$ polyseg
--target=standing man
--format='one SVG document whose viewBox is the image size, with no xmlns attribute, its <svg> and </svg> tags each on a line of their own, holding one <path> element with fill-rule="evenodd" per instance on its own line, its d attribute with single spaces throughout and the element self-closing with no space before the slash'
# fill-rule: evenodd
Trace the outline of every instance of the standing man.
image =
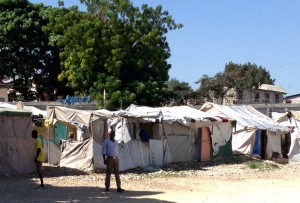
<svg viewBox="0 0 300 203">
<path fill-rule="evenodd" d="M 119 174 L 119 158 L 118 160 L 119 151 L 118 144 L 116 140 L 115 139 L 115 131 L 111 130 L 111 132 L 109 134 L 110 138 L 107 139 L 103 142 L 102 151 L 104 163 L 106 165 L 106 169 L 105 188 L 105 192 L 109 192 L 110 184 L 110 178 L 113 170 L 115 174 L 116 183 L 117 187 L 117 192 L 124 192 L 125 190 L 121 188 L 121 182 Z"/>
<path fill-rule="evenodd" d="M 37 130 L 33 130 L 32 133 L 32 138 L 36 139 L 35 140 L 34 145 L 34 159 L 36 166 L 36 170 L 38 174 L 40 181 L 40 186 L 36 189 L 39 189 L 44 190 L 45 188 L 43 178 L 43 168 L 42 164 L 44 161 L 44 153 L 43 146 L 42 142 L 40 138 L 38 138 L 38 134 Z"/>
</svg>

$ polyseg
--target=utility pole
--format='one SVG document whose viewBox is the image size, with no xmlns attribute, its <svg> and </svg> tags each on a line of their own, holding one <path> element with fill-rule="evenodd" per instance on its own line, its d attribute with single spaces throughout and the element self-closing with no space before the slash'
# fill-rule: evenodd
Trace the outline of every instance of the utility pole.
<svg viewBox="0 0 300 203">
<path fill-rule="evenodd" d="M 106 92 L 104 88 L 103 93 L 103 104 L 105 110 L 106 108 Z"/>
</svg>

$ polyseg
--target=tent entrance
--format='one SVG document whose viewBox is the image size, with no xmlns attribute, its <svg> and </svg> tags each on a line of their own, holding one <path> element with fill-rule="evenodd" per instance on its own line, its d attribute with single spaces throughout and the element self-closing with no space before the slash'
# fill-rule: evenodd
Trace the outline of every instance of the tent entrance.
<svg viewBox="0 0 300 203">
<path fill-rule="evenodd" d="M 288 158 L 288 154 L 290 149 L 291 141 L 291 136 L 289 132 L 288 134 L 286 134 L 282 136 L 282 140 L 281 144 L 282 154 L 283 158 Z"/>
<path fill-rule="evenodd" d="M 262 159 L 266 159 L 266 148 L 268 139 L 267 138 L 267 132 L 266 130 L 262 130 L 261 137 L 261 157 Z"/>
<path fill-rule="evenodd" d="M 67 136 L 70 130 L 68 126 L 64 125 L 63 123 L 57 122 L 56 124 L 55 122 L 54 129 L 54 138 L 53 142 L 55 145 L 59 145 L 60 141 L 60 140 L 64 139 L 62 140 L 67 140 L 68 138 L 68 136 Z"/>
<path fill-rule="evenodd" d="M 200 143 L 200 161 L 207 161 L 211 160 L 211 135 L 210 131 L 208 127 L 204 127 L 200 130 L 198 131 L 199 135 Z"/>
<path fill-rule="evenodd" d="M 257 130 L 255 136 L 255 141 L 253 151 L 253 153 L 251 154 L 255 155 L 255 154 L 260 156 L 262 160 L 263 159 L 266 159 L 266 155 L 267 139 L 267 131 L 265 130 Z"/>
<path fill-rule="evenodd" d="M 149 141 L 149 139 L 153 139 L 153 124 L 151 123 L 140 123 L 140 130 L 139 135 L 142 141 L 150 142 Z"/>
</svg>

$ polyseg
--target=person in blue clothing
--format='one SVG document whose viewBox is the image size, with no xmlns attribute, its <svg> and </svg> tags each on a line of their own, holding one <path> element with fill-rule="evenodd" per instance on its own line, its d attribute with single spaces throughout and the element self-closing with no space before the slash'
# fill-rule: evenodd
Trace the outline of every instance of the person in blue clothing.
<svg viewBox="0 0 300 203">
<path fill-rule="evenodd" d="M 118 159 L 119 152 L 118 143 L 115 139 L 115 131 L 111 130 L 109 134 L 110 137 L 104 141 L 102 147 L 102 151 L 104 163 L 106 166 L 105 188 L 105 192 L 109 192 L 110 184 L 110 180 L 112 172 L 114 172 L 116 181 L 117 188 L 117 192 L 124 192 L 125 190 L 121 188 L 121 182 L 119 172 L 119 157 Z"/>
</svg>

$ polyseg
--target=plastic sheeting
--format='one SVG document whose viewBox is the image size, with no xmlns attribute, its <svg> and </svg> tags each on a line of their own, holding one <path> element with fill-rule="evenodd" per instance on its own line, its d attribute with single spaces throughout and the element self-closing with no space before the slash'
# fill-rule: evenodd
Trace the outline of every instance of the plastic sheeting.
<svg viewBox="0 0 300 203">
<path fill-rule="evenodd" d="M 119 153 L 120 171 L 138 167 L 145 167 L 150 165 L 157 166 L 161 166 L 172 161 L 171 153 L 167 144 L 167 140 L 149 140 L 149 146 L 140 141 L 132 141 L 123 144 L 119 144 Z M 80 169 L 105 169 L 105 166 L 103 162 L 102 149 L 102 145 L 91 138 L 83 142 L 74 142 L 64 141 L 63 144 L 60 165 L 61 166 Z"/>
<path fill-rule="evenodd" d="M 279 131 L 283 133 L 285 132 L 289 132 L 289 129 L 283 125 L 275 121 L 269 117 L 261 113 L 249 105 L 245 106 L 246 105 L 240 106 L 225 106 L 207 102 L 199 110 L 215 114 L 229 117 L 237 121 L 237 123 L 245 128 L 256 128 L 256 129 L 272 131 L 274 132 Z"/>
<path fill-rule="evenodd" d="M 230 146 L 229 148 L 231 149 L 231 143 L 232 131 L 232 127 L 230 123 L 222 123 L 222 124 L 211 126 L 209 127 L 211 132 L 212 145 L 213 151 L 213 156 L 216 156 L 219 152 L 220 147 L 224 146 L 229 144 Z M 232 153 L 231 154 L 232 156 Z"/>
<path fill-rule="evenodd" d="M 194 159 L 194 154 L 193 143 L 189 136 L 168 136 L 167 139 L 168 143 L 172 156 L 172 161 L 175 162 L 183 162 L 190 161 Z"/>
<path fill-rule="evenodd" d="M 291 134 L 291 146 L 288 154 L 290 161 L 300 162 L 300 132 L 298 131 L 296 131 Z"/>
<path fill-rule="evenodd" d="M 192 154 L 195 153 L 195 138 L 198 128 L 209 127 L 210 129 L 213 142 L 213 156 L 217 155 L 219 152 L 219 148 L 228 144 L 229 144 L 231 149 L 231 143 L 232 126 L 230 121 L 234 121 L 226 116 L 217 116 L 210 113 L 206 113 L 190 107 L 186 106 L 162 107 L 155 108 L 151 107 L 132 105 L 118 114 L 123 119 L 128 119 L 131 123 L 135 123 L 137 127 L 139 123 L 151 123 L 153 124 L 151 129 L 153 138 L 162 139 L 168 139 L 173 136 L 186 136 L 190 141 L 190 143 L 185 151 L 183 156 L 186 156 L 185 161 L 192 160 Z M 172 145 L 183 147 L 182 149 L 186 149 L 182 146 L 180 146 L 181 141 L 178 143 L 174 142 L 168 144 L 171 149 L 174 149 Z M 138 126 L 136 130 L 142 130 Z M 121 127 L 126 128 L 126 124 Z M 123 122 L 120 118 L 119 123 Z M 182 159 L 178 157 L 178 161 Z M 208 154 L 210 154 L 210 147 L 209 150 Z M 175 149 L 172 153 L 175 153 Z"/>
<path fill-rule="evenodd" d="M 45 161 L 49 163 L 50 164 L 55 165 L 59 165 L 61 157 L 61 151 L 60 147 L 54 144 L 50 141 L 48 142 L 44 137 L 43 139 L 44 145 L 44 149 Z M 52 156 L 48 156 L 49 152 L 51 155 Z"/>
<path fill-rule="evenodd" d="M 246 130 L 242 129 L 244 130 L 238 130 L 234 132 L 233 131 L 232 140 L 232 144 L 233 154 L 246 154 L 251 155 L 253 151 L 254 146 L 256 129 L 250 129 Z"/>
<path fill-rule="evenodd" d="M 83 169 L 88 169 L 93 167 L 93 140 L 92 138 L 82 142 L 64 141 L 62 144 L 62 150 L 61 155 L 60 166 L 72 168 Z"/>
<path fill-rule="evenodd" d="M 291 139 L 290 148 L 288 154 L 289 160 L 291 161 L 300 162 L 300 112 L 296 111 L 290 111 L 290 118 L 288 118 L 287 114 L 289 113 L 287 112 L 284 113 L 272 112 L 272 118 L 284 125 L 288 127 L 293 128 L 293 130 L 291 134 Z"/>
<path fill-rule="evenodd" d="M 0 116 L 0 127 L 1 131 L 0 136 L 0 174 L 22 174 L 31 173 L 35 171 L 33 146 L 34 148 L 34 141 L 31 136 L 32 126 L 32 122 L 30 114 L 25 116 Z"/>
<path fill-rule="evenodd" d="M 247 154 L 260 153 L 255 151 L 255 147 L 260 147 L 256 150 L 261 151 L 263 146 L 255 145 L 255 137 L 257 132 L 259 141 L 261 138 L 259 131 L 263 130 L 267 131 L 268 139 L 267 145 L 265 150 L 266 152 L 266 158 L 270 158 L 273 152 L 277 152 L 281 155 L 281 137 L 284 134 L 289 132 L 289 128 L 279 123 L 265 115 L 261 113 L 249 105 L 245 106 L 228 106 L 220 105 L 208 102 L 203 105 L 200 110 L 211 113 L 223 116 L 227 116 L 237 121 L 236 127 L 232 135 L 232 146 L 233 154 Z"/>
<path fill-rule="evenodd" d="M 131 107 L 133 111 L 126 111 L 120 114 L 117 120 L 112 121 L 110 124 L 105 119 L 101 120 L 94 119 L 95 112 L 83 112 L 60 107 L 52 107 L 47 110 L 48 114 L 47 119 L 52 120 L 56 119 L 65 123 L 77 122 L 86 125 L 89 130 L 88 132 L 92 132 L 90 139 L 79 142 L 70 142 L 66 141 L 63 146 L 60 163 L 61 166 L 76 168 L 88 168 L 93 166 L 93 169 L 101 168 L 105 168 L 102 156 L 102 144 L 103 140 L 107 135 L 107 131 L 111 126 L 115 129 L 120 151 L 119 155 L 120 163 L 120 170 L 125 170 L 138 167 L 145 167 L 150 165 L 159 166 L 176 161 L 189 161 L 194 159 L 195 149 L 195 136 L 198 127 L 210 125 L 215 146 L 216 155 L 220 146 L 230 142 L 231 132 L 231 124 L 226 118 L 216 117 L 199 111 L 190 107 L 162 108 L 140 107 L 132 105 Z M 138 135 L 141 128 L 140 123 L 151 128 L 153 134 L 149 142 L 140 142 Z"/>
<path fill-rule="evenodd" d="M 271 159 L 273 153 L 278 153 L 282 158 L 281 141 L 281 133 L 277 132 L 278 133 L 271 132 L 267 132 L 268 142 L 267 141 L 266 152 L 266 159 Z"/>
</svg>

